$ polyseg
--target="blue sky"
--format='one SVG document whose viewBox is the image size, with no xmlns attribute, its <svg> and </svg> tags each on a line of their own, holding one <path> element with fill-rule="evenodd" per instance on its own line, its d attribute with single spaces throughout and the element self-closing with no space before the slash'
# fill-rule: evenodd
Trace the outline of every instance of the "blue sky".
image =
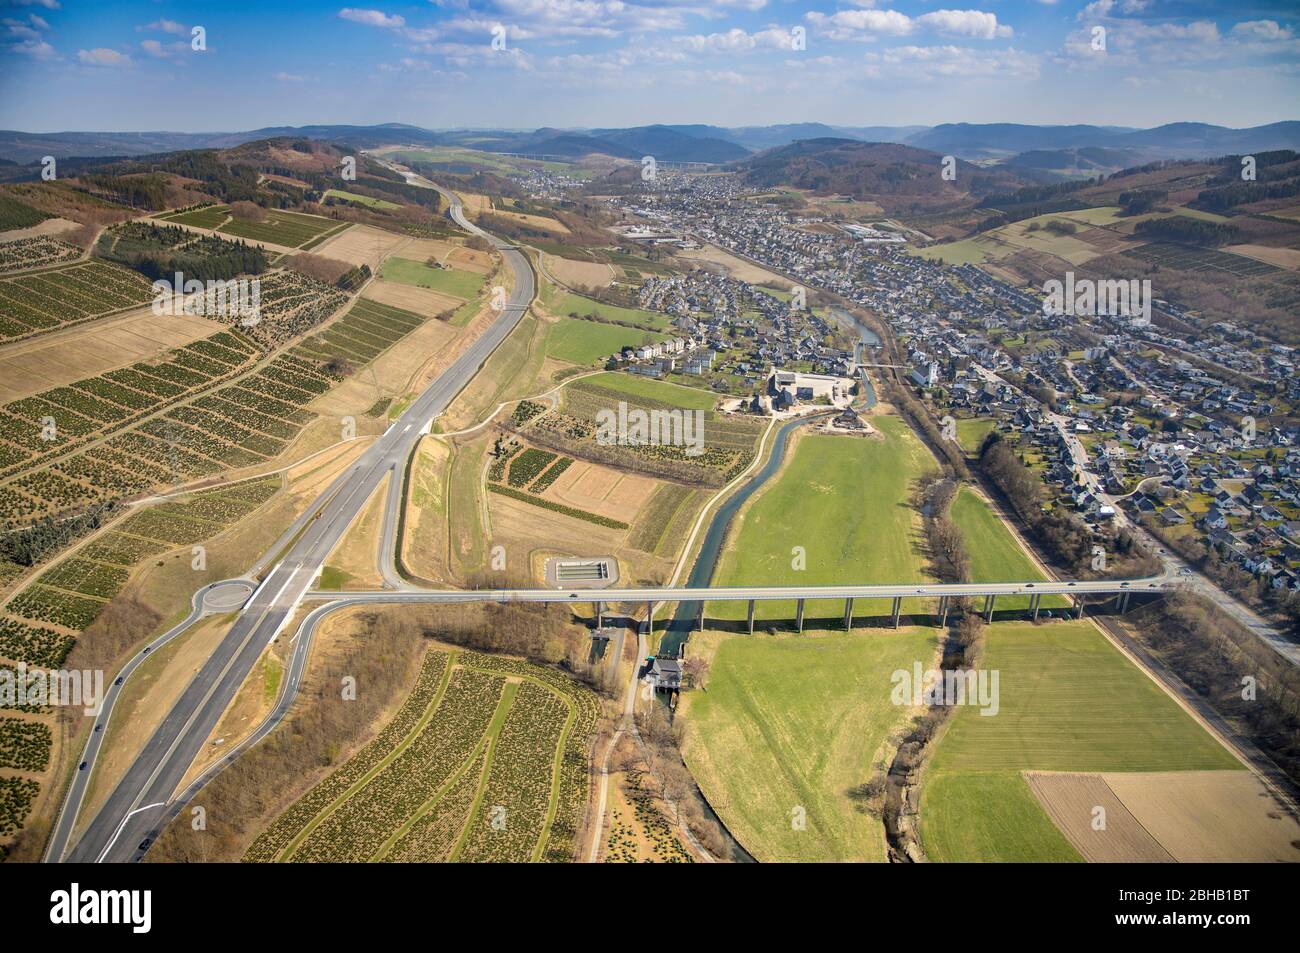
<svg viewBox="0 0 1300 953">
<path fill-rule="evenodd" d="M 232 130 L 322 122 L 350 123 L 405 122 L 428 127 L 628 126 L 656 122 L 750 125 L 812 121 L 849 125 L 896 125 L 1007 121 L 1148 126 L 1189 119 L 1239 127 L 1300 117 L 1300 8 L 1291 0 L 1210 3 L 1197 0 L 709 0 L 443 0 L 370 6 L 315 2 L 172 2 L 168 0 L 0 0 L 0 127 L 27 131 Z M 193 28 L 202 26 L 207 49 L 192 49 Z"/>
</svg>

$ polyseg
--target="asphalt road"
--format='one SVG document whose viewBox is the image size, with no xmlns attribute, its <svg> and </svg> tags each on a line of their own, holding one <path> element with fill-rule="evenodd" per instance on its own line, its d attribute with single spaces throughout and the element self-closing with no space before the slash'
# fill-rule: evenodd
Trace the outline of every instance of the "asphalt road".
<svg viewBox="0 0 1300 953">
<path fill-rule="evenodd" d="M 483 232 L 466 219 L 457 197 L 441 192 L 451 200 L 451 216 L 463 228 L 494 243 L 514 272 L 515 288 L 499 318 L 411 404 L 398 420 L 312 505 L 305 527 L 245 606 L 236 622 L 176 703 L 75 845 L 67 850 L 67 838 L 84 796 L 85 778 L 75 779 L 60 820 L 61 836 L 46 856 L 75 862 L 126 861 L 138 857 L 142 844 L 159 830 L 172 795 L 266 645 L 274 639 L 316 579 L 327 557 L 388 472 L 404 464 L 426 424 L 449 405 L 517 324 L 534 297 L 533 272 L 525 257 L 511 246 Z M 90 756 L 88 767 L 77 774 L 89 775 L 95 760 Z"/>
<path fill-rule="evenodd" d="M 384 603 L 411 602 L 462 603 L 481 602 L 556 602 L 593 603 L 597 597 L 604 603 L 628 603 L 652 601 L 762 601 L 808 599 L 873 599 L 903 597 L 917 597 L 1057 594 L 1074 595 L 1101 595 L 1166 591 L 1180 584 L 1166 575 L 1132 580 L 1047 581 L 987 583 L 924 584 L 908 583 L 861 585 L 757 587 L 655 587 L 565 590 L 561 589 L 451 590 L 409 589 L 402 592 L 378 591 L 357 591 L 346 593 L 349 600 Z M 311 590 L 306 598 L 339 600 L 339 592 Z"/>
</svg>

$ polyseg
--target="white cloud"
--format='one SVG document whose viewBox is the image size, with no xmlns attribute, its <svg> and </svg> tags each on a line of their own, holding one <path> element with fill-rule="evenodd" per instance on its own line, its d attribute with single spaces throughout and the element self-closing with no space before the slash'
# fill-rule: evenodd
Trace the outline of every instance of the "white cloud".
<svg viewBox="0 0 1300 953">
<path fill-rule="evenodd" d="M 186 26 L 176 21 L 163 18 L 158 20 L 137 28 L 137 31 L 148 30 L 162 32 L 182 36 L 189 35 L 190 31 Z"/>
<path fill-rule="evenodd" d="M 1286 40 L 1292 38 L 1294 32 L 1288 27 L 1282 27 L 1276 21 L 1268 20 L 1256 20 L 1239 22 L 1233 26 L 1230 32 L 1233 36 L 1247 40 L 1268 42 Z"/>
<path fill-rule="evenodd" d="M 102 47 L 89 50 L 79 50 L 77 56 L 79 61 L 84 65 L 100 67 L 128 67 L 134 64 L 130 56 L 112 49 Z"/>
<path fill-rule="evenodd" d="M 866 39 L 876 35 L 900 36 L 913 32 L 914 24 L 910 17 L 896 11 L 864 10 L 843 10 L 831 15 L 814 12 L 806 13 L 806 19 L 825 35 L 834 40 L 847 40 Z"/>
<path fill-rule="evenodd" d="M 6 49 L 16 53 L 36 59 L 55 59 L 58 55 L 54 48 L 45 40 L 42 33 L 49 30 L 49 24 L 41 17 L 30 13 L 26 20 L 7 18 L 0 20 L 0 26 L 3 26 L 6 39 L 11 40 Z"/>
<path fill-rule="evenodd" d="M 868 53 L 865 58 L 869 65 L 876 68 L 875 74 L 907 78 L 959 77 L 969 78 L 1002 77 L 1037 78 L 1040 70 L 1039 58 L 1035 55 L 1012 48 L 994 51 L 949 45 L 923 47 L 910 45 L 891 48 L 880 52 Z"/>
<path fill-rule="evenodd" d="M 1012 32 L 1011 26 L 999 25 L 995 14 L 977 10 L 939 10 L 916 17 L 916 23 L 947 35 L 964 36 L 983 39 L 1011 36 Z"/>
<path fill-rule="evenodd" d="M 746 51 L 758 48 L 765 48 L 787 50 L 791 49 L 791 35 L 789 31 L 773 26 L 761 31 L 749 33 L 742 29 L 734 28 L 723 33 L 714 33 L 706 35 L 695 35 L 674 38 L 674 42 L 679 42 L 687 49 L 693 52 L 726 51 Z"/>
<path fill-rule="evenodd" d="M 147 39 L 140 42 L 141 48 L 149 55 L 156 58 L 176 58 L 191 52 L 191 45 L 185 41 L 177 41 L 170 43 L 166 43 L 153 39 Z"/>
<path fill-rule="evenodd" d="M 272 78 L 278 82 L 293 83 L 300 83 L 305 82 L 305 77 L 301 75 L 281 71 L 274 74 Z"/>
<path fill-rule="evenodd" d="M 52 10 L 57 10 L 61 9 L 60 3 L 55 0 L 7 0 L 11 5 L 20 6 L 39 6 L 45 9 Z"/>
<path fill-rule="evenodd" d="M 343 19 L 362 24 L 389 29 L 401 29 L 405 24 L 404 18 L 399 15 L 388 15 L 379 10 L 369 9 L 344 8 L 339 11 L 338 16 Z"/>
<path fill-rule="evenodd" d="M 814 12 L 806 13 L 806 19 L 823 35 L 834 40 L 871 40 L 881 36 L 907 36 L 922 30 L 948 35 L 990 39 L 1012 36 L 1012 28 L 998 23 L 996 14 L 978 10 L 938 10 L 913 18 L 893 10 L 862 9 L 858 10 L 842 10 L 830 15 Z"/>
</svg>

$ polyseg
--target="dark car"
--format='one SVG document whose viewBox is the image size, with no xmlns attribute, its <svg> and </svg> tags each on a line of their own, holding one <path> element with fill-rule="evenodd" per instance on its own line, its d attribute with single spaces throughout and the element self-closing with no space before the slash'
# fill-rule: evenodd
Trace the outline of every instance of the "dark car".
<svg viewBox="0 0 1300 953">
<path fill-rule="evenodd" d="M 86 768 L 89 762 L 82 761 L 79 766 L 78 770 L 83 772 Z"/>
<path fill-rule="evenodd" d="M 97 724 L 93 730 L 97 733 L 101 731 L 103 726 L 102 723 L 101 724 Z"/>
<path fill-rule="evenodd" d="M 138 849 L 142 851 L 146 850 L 151 844 L 151 838 L 145 838 L 139 845 Z"/>
<path fill-rule="evenodd" d="M 124 678 L 123 676 L 119 676 L 114 683 L 117 687 L 123 684 Z"/>
</svg>

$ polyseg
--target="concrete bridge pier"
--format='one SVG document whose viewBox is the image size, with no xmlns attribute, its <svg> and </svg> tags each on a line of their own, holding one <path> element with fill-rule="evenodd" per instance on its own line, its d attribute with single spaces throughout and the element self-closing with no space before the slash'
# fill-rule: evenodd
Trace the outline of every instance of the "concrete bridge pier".
<svg viewBox="0 0 1300 953">
<path fill-rule="evenodd" d="M 801 598 L 797 600 L 797 618 L 796 620 L 799 633 L 803 633 L 804 623 L 805 600 Z"/>
<path fill-rule="evenodd" d="M 1077 611 L 1078 618 L 1082 619 L 1084 616 L 1084 603 L 1082 594 L 1074 597 L 1075 604 Z"/>
<path fill-rule="evenodd" d="M 702 631 L 704 627 L 704 621 L 705 603 L 703 599 L 699 603 L 699 608 L 695 627 L 697 631 Z"/>
<path fill-rule="evenodd" d="M 946 626 L 949 609 L 949 597 L 945 595 L 940 597 L 938 608 L 939 620 L 940 627 Z"/>
<path fill-rule="evenodd" d="M 851 631 L 852 627 L 852 620 L 854 600 L 851 596 L 850 598 L 846 599 L 844 618 L 844 627 L 846 631 Z"/>
<path fill-rule="evenodd" d="M 986 623 L 991 623 L 995 605 L 996 598 L 996 594 L 990 594 L 985 597 L 984 615 Z"/>
<path fill-rule="evenodd" d="M 647 635 L 653 635 L 654 606 L 654 601 L 647 601 Z"/>
<path fill-rule="evenodd" d="M 1126 613 L 1128 609 L 1131 592 L 1125 591 L 1119 595 L 1117 609 L 1120 614 Z"/>
<path fill-rule="evenodd" d="M 892 615 L 893 617 L 893 628 L 898 629 L 900 620 L 902 597 L 895 597 L 893 601 Z"/>
<path fill-rule="evenodd" d="M 602 602 L 598 601 L 593 604 L 596 628 L 603 628 L 603 607 Z"/>
<path fill-rule="evenodd" d="M 755 600 L 748 600 L 747 622 L 749 635 L 753 635 L 754 631 Z"/>
<path fill-rule="evenodd" d="M 1030 603 L 1030 613 L 1033 621 L 1037 621 L 1041 599 L 1041 594 L 1035 594 L 1031 596 Z"/>
</svg>

